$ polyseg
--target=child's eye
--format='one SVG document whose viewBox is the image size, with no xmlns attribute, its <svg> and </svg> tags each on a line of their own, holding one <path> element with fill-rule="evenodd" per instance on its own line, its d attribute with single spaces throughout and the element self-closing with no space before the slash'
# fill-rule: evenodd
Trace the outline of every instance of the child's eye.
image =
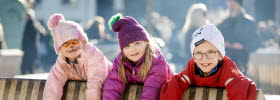
<svg viewBox="0 0 280 100">
<path fill-rule="evenodd" d="M 208 53 L 206 54 L 216 53 L 216 51 L 209 51 L 205 53 Z"/>
<path fill-rule="evenodd" d="M 74 39 L 72 42 L 72 44 L 78 44 L 80 41 L 78 39 Z"/>
<path fill-rule="evenodd" d="M 68 44 L 68 42 L 66 42 L 62 45 L 64 46 Z"/>
<path fill-rule="evenodd" d="M 79 40 L 75 39 L 74 38 L 73 42 L 77 42 Z"/>
<path fill-rule="evenodd" d="M 139 45 L 143 42 L 138 41 L 134 43 L 137 45 Z"/>
<path fill-rule="evenodd" d="M 204 54 L 202 53 L 198 52 L 200 53 L 196 53 L 194 54 L 200 55 Z"/>
<path fill-rule="evenodd" d="M 201 52 L 196 52 L 193 54 L 204 54 Z"/>
<path fill-rule="evenodd" d="M 130 45 L 126 45 L 124 48 L 126 49 L 130 47 Z"/>
</svg>

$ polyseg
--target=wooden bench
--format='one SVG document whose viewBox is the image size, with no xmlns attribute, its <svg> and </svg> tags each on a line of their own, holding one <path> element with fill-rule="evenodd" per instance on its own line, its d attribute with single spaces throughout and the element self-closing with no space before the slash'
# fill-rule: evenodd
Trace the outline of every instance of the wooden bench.
<svg viewBox="0 0 280 100">
<path fill-rule="evenodd" d="M 6 78 L 0 78 L 0 100 L 42 100 L 43 95 L 43 91 L 46 80 L 32 79 L 26 79 Z M 227 100 L 226 91 L 224 88 L 220 88 L 198 87 L 191 87 L 184 92 L 184 96 L 183 99 L 186 100 Z M 78 81 L 68 81 L 65 86 L 64 89 L 64 95 L 62 96 L 62 100 L 85 100 L 86 82 Z M 129 85 L 122 96 L 122 100 L 140 100 L 143 85 Z M 265 98 L 261 90 L 257 90 L 257 95 L 256 100 L 265 100 Z"/>
</svg>

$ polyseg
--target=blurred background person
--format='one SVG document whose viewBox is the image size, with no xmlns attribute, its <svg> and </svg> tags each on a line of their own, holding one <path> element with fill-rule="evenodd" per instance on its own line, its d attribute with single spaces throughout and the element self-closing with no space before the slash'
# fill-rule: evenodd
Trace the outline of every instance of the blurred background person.
<svg viewBox="0 0 280 100">
<path fill-rule="evenodd" d="M 40 34 L 40 40 L 39 53 L 40 65 L 43 67 L 43 71 L 46 72 L 50 71 L 51 68 L 54 63 L 55 63 L 57 55 L 56 54 L 54 50 L 53 41 L 53 37 L 52 39 L 51 32 L 48 30 L 46 30 L 46 31 L 42 33 L 44 34 Z M 44 23 L 40 21 L 40 22 L 42 25 L 45 30 L 46 28 L 46 27 Z"/>
<path fill-rule="evenodd" d="M 173 34 L 174 36 L 173 31 L 174 27 L 175 29 L 175 23 L 167 16 L 162 16 L 157 12 L 152 12 L 151 17 L 151 29 L 149 33 L 151 35 L 156 38 L 157 41 L 156 41 L 163 50 L 164 48 L 164 52 L 168 53 L 171 48 L 169 47 L 173 47 L 170 45 L 174 45 L 170 42 L 172 39 Z"/>
<path fill-rule="evenodd" d="M 224 36 L 225 38 L 225 45 L 227 53 L 227 54 L 237 65 L 242 72 L 246 75 L 248 59 L 249 59 L 249 53 L 254 51 L 260 46 L 261 42 L 259 37 L 256 32 L 256 25 L 254 22 L 252 17 L 246 13 L 242 6 L 243 1 L 241 0 L 228 0 L 227 3 L 228 10 L 229 12 L 229 16 L 225 19 L 224 19 L 222 23 L 218 25 L 218 28 Z"/>
<path fill-rule="evenodd" d="M 106 34 L 105 33 L 105 24 L 104 26 L 105 21 L 103 17 L 99 16 L 96 16 L 92 18 L 88 21 L 88 26 L 87 24 L 88 29 L 86 31 L 87 34 L 89 39 L 96 39 L 105 38 Z"/>
<path fill-rule="evenodd" d="M 23 37 L 22 42 L 22 50 L 24 53 L 22 60 L 21 67 L 21 73 L 23 74 L 27 74 L 34 73 L 34 69 L 39 67 L 40 66 L 39 53 L 40 33 L 41 34 L 45 33 L 45 29 L 44 28 L 35 18 L 35 14 L 33 10 L 32 9 L 28 9 L 24 20 L 26 24 L 25 25 Z"/>
<path fill-rule="evenodd" d="M 268 20 L 267 22 L 265 21 L 261 21 L 258 23 L 258 27 L 257 32 L 261 39 L 262 43 L 261 42 L 262 48 L 272 47 L 270 46 L 277 45 L 278 47 L 277 38 L 277 28 L 274 24 L 272 20 Z"/>
<path fill-rule="evenodd" d="M 207 8 L 205 4 L 201 3 L 199 3 L 191 5 L 188 12 L 186 16 L 185 23 L 182 29 L 182 33 L 180 34 L 179 35 L 179 42 L 181 49 L 182 53 L 178 55 L 180 56 L 186 61 L 187 61 L 192 58 L 192 55 L 188 52 L 190 52 L 190 46 L 193 32 L 197 29 L 208 23 L 209 23 L 209 21 L 207 17 Z"/>
<path fill-rule="evenodd" d="M 207 11 L 207 8 L 205 4 L 201 3 L 196 3 L 192 5 L 191 5 L 187 13 L 186 13 L 184 26 L 182 28 L 177 34 L 173 35 L 171 42 L 169 42 L 173 45 L 170 45 L 170 50 L 172 54 L 172 58 L 171 62 L 176 64 L 176 71 L 180 71 L 184 69 L 186 64 L 185 62 L 188 62 L 192 57 L 193 56 L 189 53 L 190 51 L 190 46 L 193 32 L 197 29 L 206 24 L 210 22 L 209 21 L 206 15 Z M 175 48 L 177 49 L 174 49 Z"/>
<path fill-rule="evenodd" d="M 175 27 L 175 23 L 167 16 L 162 16 L 157 12 L 152 12 L 151 15 L 151 20 L 150 24 L 151 28 L 149 31 L 149 34 L 152 36 L 162 40 L 164 43 L 163 47 L 164 46 L 168 47 L 171 45 L 169 44 L 171 39 L 172 39 L 173 32 L 172 32 Z"/>
<path fill-rule="evenodd" d="M 87 34 L 90 41 L 91 42 L 95 44 L 98 43 L 112 43 L 113 41 L 113 37 L 109 34 L 106 33 L 106 29 L 105 24 L 106 23 L 103 17 L 99 16 L 96 16 L 92 18 L 88 21 L 86 28 L 86 31 L 85 31 Z M 97 41 L 94 41 L 95 39 Z M 93 41 L 91 41 L 92 39 Z"/>
</svg>

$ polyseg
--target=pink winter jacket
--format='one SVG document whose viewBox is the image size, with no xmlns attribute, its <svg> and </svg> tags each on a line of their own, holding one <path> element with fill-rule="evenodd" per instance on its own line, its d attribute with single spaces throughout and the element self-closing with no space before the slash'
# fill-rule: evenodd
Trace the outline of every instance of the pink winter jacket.
<svg viewBox="0 0 280 100">
<path fill-rule="evenodd" d="M 101 98 L 101 93 L 103 84 L 106 78 L 109 71 L 111 70 L 112 64 L 103 54 L 101 51 L 94 46 L 89 44 L 86 44 L 84 51 L 81 55 L 80 58 L 77 59 L 78 63 L 74 64 L 76 68 L 72 67 L 69 63 L 67 63 L 65 59 L 66 58 L 61 55 L 59 55 L 56 61 L 56 62 L 51 69 L 50 73 L 47 80 L 44 90 L 43 96 L 43 100 L 61 100 L 61 98 L 63 94 L 63 88 L 67 80 L 87 80 L 86 100 L 100 100 Z"/>
</svg>

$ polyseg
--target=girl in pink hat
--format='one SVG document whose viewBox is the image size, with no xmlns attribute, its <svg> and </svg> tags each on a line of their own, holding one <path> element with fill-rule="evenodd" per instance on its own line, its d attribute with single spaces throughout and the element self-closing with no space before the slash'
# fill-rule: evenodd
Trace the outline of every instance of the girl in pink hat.
<svg viewBox="0 0 280 100">
<path fill-rule="evenodd" d="M 51 69 L 50 73 L 47 80 L 44 90 L 43 97 L 44 100 L 61 100 L 63 93 L 63 88 L 67 80 L 76 80 L 87 81 L 86 100 L 101 100 L 101 94 L 102 86 L 112 65 L 110 61 L 106 58 L 100 50 L 94 46 L 88 43 L 88 39 L 81 26 L 73 21 L 65 21 L 63 14 L 55 14 L 50 17 L 48 24 L 49 28 L 52 32 L 54 42 L 54 46 L 55 50 L 58 55 L 56 62 Z"/>
<path fill-rule="evenodd" d="M 120 13 L 111 18 L 110 23 L 109 21 L 111 27 L 113 31 L 118 33 L 119 44 L 121 51 L 117 56 L 114 61 L 112 70 L 110 71 L 106 80 L 104 84 L 103 91 L 103 100 L 120 100 L 122 94 L 126 88 L 127 85 L 132 84 L 143 84 L 143 89 L 141 95 L 141 100 L 158 100 L 160 91 L 161 84 L 169 79 L 173 76 L 173 73 L 168 65 L 165 60 L 165 59 L 159 50 L 152 44 L 150 39 L 146 31 L 134 18 L 127 16 L 123 17 Z"/>
</svg>

